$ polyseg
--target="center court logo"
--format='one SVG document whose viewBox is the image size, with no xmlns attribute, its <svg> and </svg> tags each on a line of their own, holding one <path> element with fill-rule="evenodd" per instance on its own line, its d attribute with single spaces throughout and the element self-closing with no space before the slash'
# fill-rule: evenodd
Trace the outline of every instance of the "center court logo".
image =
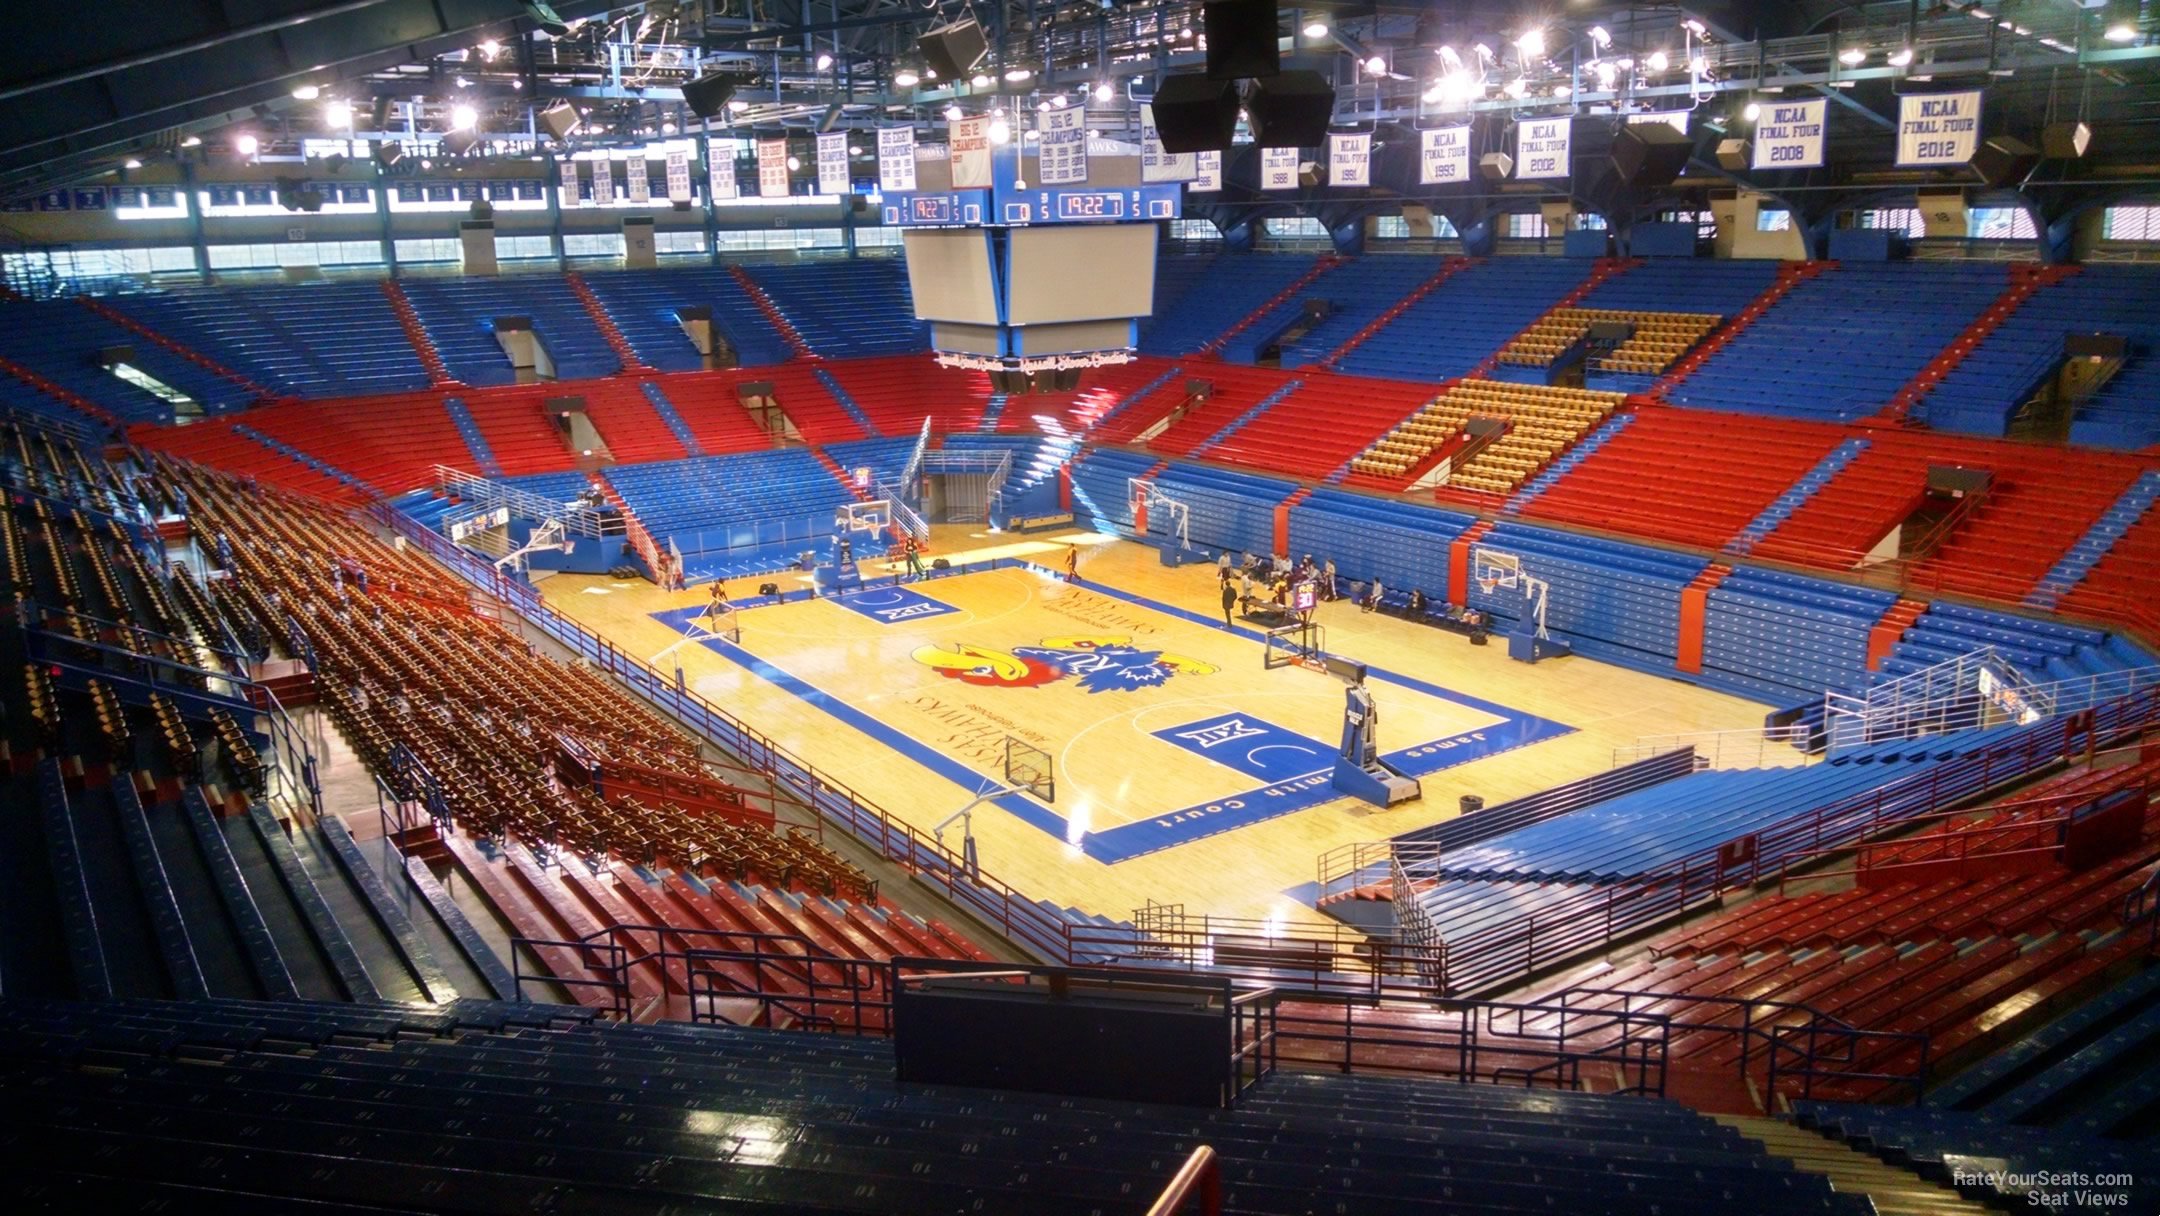
<svg viewBox="0 0 2160 1216">
<path fill-rule="evenodd" d="M 1037 687 L 1075 677 L 1080 688 L 1091 693 L 1153 687 L 1167 682 L 1173 674 L 1208 675 L 1219 670 L 1215 665 L 1184 656 L 1132 646 L 1129 635 L 1086 635 L 1045 638 L 1039 647 L 1016 647 L 1008 652 L 963 643 L 948 647 L 930 645 L 917 648 L 910 657 L 944 675 L 971 685 L 995 687 Z"/>
</svg>

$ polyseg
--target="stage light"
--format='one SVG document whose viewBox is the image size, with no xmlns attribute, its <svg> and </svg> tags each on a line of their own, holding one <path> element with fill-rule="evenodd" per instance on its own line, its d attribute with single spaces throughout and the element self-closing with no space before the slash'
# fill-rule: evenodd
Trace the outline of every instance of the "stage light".
<svg viewBox="0 0 2160 1216">
<path fill-rule="evenodd" d="M 986 73 L 976 73 L 969 81 L 972 88 L 983 89 L 990 87 L 993 79 Z"/>
<path fill-rule="evenodd" d="M 1682 23 L 1684 28 L 1698 38 L 1707 37 L 1707 28 L 1699 19 L 1689 18 Z"/>
<path fill-rule="evenodd" d="M 1373 75 L 1379 75 L 1386 72 L 1386 63 L 1384 58 L 1378 55 L 1373 55 L 1363 62 L 1364 69 L 1367 73 Z"/>
<path fill-rule="evenodd" d="M 1557 99 L 1563 99 L 1572 95 L 1572 88 L 1568 84 L 1562 83 L 1554 86 L 1551 95 Z"/>
<path fill-rule="evenodd" d="M 1609 62 L 1601 61 L 1594 66 L 1594 71 L 1602 87 L 1610 88 L 1615 82 L 1617 71 L 1615 65 Z"/>
<path fill-rule="evenodd" d="M 1702 76 L 1708 71 L 1707 58 L 1698 54 L 1691 57 L 1688 64 L 1690 72 L 1697 76 Z"/>
<path fill-rule="evenodd" d="M 1746 121 L 1753 122 L 1759 118 L 1760 110 L 1760 104 L 1752 101 L 1744 105 L 1743 116 Z"/>
<path fill-rule="evenodd" d="M 989 123 L 988 136 L 991 143 L 995 145 L 1002 145 L 1010 142 L 1012 131 L 1010 124 L 1006 119 L 998 118 Z"/>
<path fill-rule="evenodd" d="M 2108 25 L 2104 32 L 2104 37 L 2107 41 L 2116 42 L 2130 42 L 2136 37 L 2136 29 L 2133 23 L 2119 20 Z"/>
<path fill-rule="evenodd" d="M 919 84 L 920 78 L 915 72 L 903 70 L 894 77 L 895 86 L 901 88 L 914 88 Z"/>
<path fill-rule="evenodd" d="M 1603 26 L 1593 26 L 1588 32 L 1588 36 L 1593 45 L 1601 49 L 1610 46 L 1612 41 L 1610 33 Z"/>
<path fill-rule="evenodd" d="M 259 140 L 255 135 L 243 133 L 235 139 L 235 148 L 239 155 L 246 157 L 253 157 L 258 153 L 260 146 Z"/>
<path fill-rule="evenodd" d="M 671 136 L 677 134 L 677 125 L 672 121 L 666 121 L 662 123 L 660 130 L 662 134 L 667 136 Z"/>
<path fill-rule="evenodd" d="M 1669 66 L 1669 57 L 1662 49 L 1653 51 L 1647 58 L 1646 65 L 1649 70 L 1655 72 L 1664 72 Z"/>
<path fill-rule="evenodd" d="M 1910 47 L 1902 47 L 1887 58 L 1887 63 L 1894 67 L 1903 67 L 1908 65 L 1913 61 L 1914 53 Z"/>
<path fill-rule="evenodd" d="M 123 163 L 123 168 L 131 170 L 142 168 L 142 161 L 137 158 L 129 157 Z"/>
<path fill-rule="evenodd" d="M 1049 100 L 1049 104 L 1051 108 L 1058 109 L 1066 108 L 1069 104 L 1069 100 L 1064 94 L 1055 94 Z"/>
<path fill-rule="evenodd" d="M 830 54 L 822 53 L 817 56 L 815 63 L 816 71 L 824 71 L 830 69 L 834 62 L 833 58 Z"/>
<path fill-rule="evenodd" d="M 728 108 L 731 112 L 740 113 L 746 111 L 750 106 L 750 102 L 740 99 L 733 99 L 728 102 Z"/>
<path fill-rule="evenodd" d="M 1542 56 L 1546 50 L 1545 31 L 1541 28 L 1532 28 L 1520 36 L 1516 41 L 1517 48 L 1524 56 Z"/>
<path fill-rule="evenodd" d="M 798 171 L 801 167 L 800 158 L 794 155 L 789 155 L 785 161 L 787 169 L 791 172 Z"/>
<path fill-rule="evenodd" d="M 326 123 L 332 128 L 350 128 L 353 124 L 353 114 L 351 104 L 341 100 L 332 100 L 325 105 L 324 111 Z"/>
<path fill-rule="evenodd" d="M 420 163 L 421 170 L 432 170 L 433 164 L 432 159 L 423 159 Z"/>
<path fill-rule="evenodd" d="M 1108 82 L 1096 84 L 1093 95 L 1096 101 L 1106 103 L 1112 100 L 1115 94 L 1112 86 Z"/>
<path fill-rule="evenodd" d="M 1841 51 L 1838 57 L 1840 62 L 1848 66 L 1858 66 L 1866 60 L 1866 51 L 1856 47 Z"/>
<path fill-rule="evenodd" d="M 314 100 L 321 94 L 318 86 L 311 84 L 304 84 L 293 88 L 291 95 L 295 100 L 308 101 Z"/>
<path fill-rule="evenodd" d="M 191 134 L 183 138 L 180 142 L 179 146 L 183 148 L 193 148 L 201 146 L 203 141 L 200 136 Z"/>
<path fill-rule="evenodd" d="M 453 107 L 451 111 L 451 130 L 471 130 L 477 124 L 477 111 L 470 105 L 460 104 Z"/>
<path fill-rule="evenodd" d="M 1318 39 L 1326 37 L 1329 31 L 1328 25 L 1324 21 L 1315 20 L 1307 23 L 1303 28 L 1303 34 L 1310 39 Z"/>
<path fill-rule="evenodd" d="M 480 44 L 478 49 L 485 58 L 492 61 L 500 54 L 502 48 L 500 42 L 494 39 L 487 39 Z"/>
<path fill-rule="evenodd" d="M 956 105 L 949 105 L 943 112 L 943 116 L 949 121 L 958 121 L 964 117 L 964 112 Z"/>
<path fill-rule="evenodd" d="M 1025 68 L 1012 68 L 1005 72 L 1004 77 L 1006 81 L 1016 83 L 1026 81 L 1032 77 L 1032 70 Z"/>
<path fill-rule="evenodd" d="M 1505 86 L 1505 91 L 1508 96 L 1519 99 L 1526 95 L 1528 87 L 1526 78 L 1518 77 Z"/>
</svg>

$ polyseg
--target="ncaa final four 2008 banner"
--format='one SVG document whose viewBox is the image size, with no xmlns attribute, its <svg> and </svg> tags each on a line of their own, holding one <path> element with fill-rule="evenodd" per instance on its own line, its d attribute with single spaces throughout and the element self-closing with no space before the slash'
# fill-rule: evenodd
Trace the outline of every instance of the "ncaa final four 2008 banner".
<svg viewBox="0 0 2160 1216">
<path fill-rule="evenodd" d="M 1762 105 L 1754 133 L 1752 166 L 1755 170 L 1813 168 L 1824 165 L 1826 98 L 1808 101 L 1767 103 Z"/>
</svg>

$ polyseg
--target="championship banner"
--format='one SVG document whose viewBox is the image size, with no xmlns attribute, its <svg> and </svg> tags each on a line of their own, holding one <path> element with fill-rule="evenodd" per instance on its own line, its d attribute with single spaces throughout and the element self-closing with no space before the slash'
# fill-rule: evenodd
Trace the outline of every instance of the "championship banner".
<svg viewBox="0 0 2160 1216">
<path fill-rule="evenodd" d="M 649 204 L 651 200 L 650 189 L 649 166 L 642 154 L 625 163 L 627 198 L 632 204 L 643 205 Z"/>
<path fill-rule="evenodd" d="M 1155 123 L 1151 104 L 1141 107 L 1142 137 L 1142 182 L 1149 183 L 1188 181 L 1197 175 L 1197 167 L 1194 154 L 1170 154 L 1163 147 Z"/>
<path fill-rule="evenodd" d="M 915 130 L 911 127 L 898 127 L 878 130 L 879 180 L 881 190 L 885 192 L 911 192 L 917 189 L 915 150 Z"/>
<path fill-rule="evenodd" d="M 1754 132 L 1752 166 L 1755 170 L 1776 169 L 1818 168 L 1824 164 L 1827 98 L 1809 101 L 1768 103 L 1762 105 Z"/>
<path fill-rule="evenodd" d="M 1520 180 L 1567 178 L 1571 172 L 1571 117 L 1522 120 L 1518 128 L 1518 150 L 1515 177 Z"/>
<path fill-rule="evenodd" d="M 610 206 L 614 201 L 614 191 L 613 164 L 608 160 L 597 160 L 592 162 L 593 203 L 597 206 Z"/>
<path fill-rule="evenodd" d="M 579 171 L 577 162 L 567 159 L 559 161 L 559 175 L 560 205 L 564 207 L 574 207 L 582 205 L 582 193 L 579 180 Z"/>
<path fill-rule="evenodd" d="M 1468 124 L 1421 131 L 1420 184 L 1455 184 L 1469 181 L 1470 175 L 1471 128 Z"/>
<path fill-rule="evenodd" d="M 1190 192 L 1214 193 L 1222 191 L 1224 183 L 1224 153 L 1218 150 L 1196 153 L 1196 176 L 1188 188 Z"/>
<path fill-rule="evenodd" d="M 1084 108 L 1073 108 L 1046 111 L 1038 115 L 1038 180 L 1044 186 L 1085 184 L 1088 176 L 1087 134 Z"/>
<path fill-rule="evenodd" d="M 1299 186 L 1300 149 L 1290 148 L 1262 147 L 1261 152 L 1261 167 L 1259 188 L 1264 191 L 1277 191 L 1296 190 Z"/>
<path fill-rule="evenodd" d="M 845 195 L 850 193 L 848 166 L 848 132 L 820 133 L 816 138 L 817 180 L 818 193 L 826 195 Z"/>
<path fill-rule="evenodd" d="M 1329 137 L 1329 185 L 1346 187 L 1370 186 L 1370 155 L 1371 135 L 1367 133 L 1331 133 Z"/>
<path fill-rule="evenodd" d="M 1626 121 L 1630 125 L 1659 123 L 1670 126 L 1683 135 L 1688 133 L 1691 111 L 1681 111 L 1636 113 L 1628 115 Z"/>
<path fill-rule="evenodd" d="M 949 125 L 949 146 L 952 189 L 989 189 L 993 184 L 991 148 L 988 135 L 989 118 L 981 116 L 951 121 Z"/>
<path fill-rule="evenodd" d="M 667 186 L 667 197 L 671 202 L 684 203 L 691 200 L 692 194 L 688 151 L 679 149 L 667 153 L 665 161 L 665 175 Z"/>
<path fill-rule="evenodd" d="M 785 197 L 790 193 L 789 171 L 787 165 L 787 140 L 782 138 L 756 141 L 756 154 L 760 197 Z"/>
<path fill-rule="evenodd" d="M 732 145 L 718 146 L 707 143 L 709 193 L 713 200 L 732 200 L 740 197 Z"/>
<path fill-rule="evenodd" d="M 1974 91 L 1904 95 L 1899 98 L 1898 153 L 1898 166 L 1962 165 L 1970 162 L 1978 150 L 1982 92 Z"/>
</svg>

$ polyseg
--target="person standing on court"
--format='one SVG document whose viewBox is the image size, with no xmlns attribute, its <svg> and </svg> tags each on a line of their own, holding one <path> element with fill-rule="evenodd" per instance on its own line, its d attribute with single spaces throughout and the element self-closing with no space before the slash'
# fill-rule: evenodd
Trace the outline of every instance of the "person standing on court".
<svg viewBox="0 0 2160 1216">
<path fill-rule="evenodd" d="M 1233 611 L 1239 600 L 1238 586 L 1228 577 L 1227 570 L 1220 581 L 1221 589 L 1221 603 L 1227 628 L 1234 627 Z"/>
<path fill-rule="evenodd" d="M 916 539 L 911 534 L 905 539 L 904 549 L 907 573 L 910 580 L 919 580 L 924 577 L 924 571 L 920 558 L 920 548 Z"/>
<path fill-rule="evenodd" d="M 1068 545 L 1065 563 L 1065 576 L 1068 583 L 1075 584 L 1079 583 L 1077 572 L 1077 545 Z"/>
</svg>

